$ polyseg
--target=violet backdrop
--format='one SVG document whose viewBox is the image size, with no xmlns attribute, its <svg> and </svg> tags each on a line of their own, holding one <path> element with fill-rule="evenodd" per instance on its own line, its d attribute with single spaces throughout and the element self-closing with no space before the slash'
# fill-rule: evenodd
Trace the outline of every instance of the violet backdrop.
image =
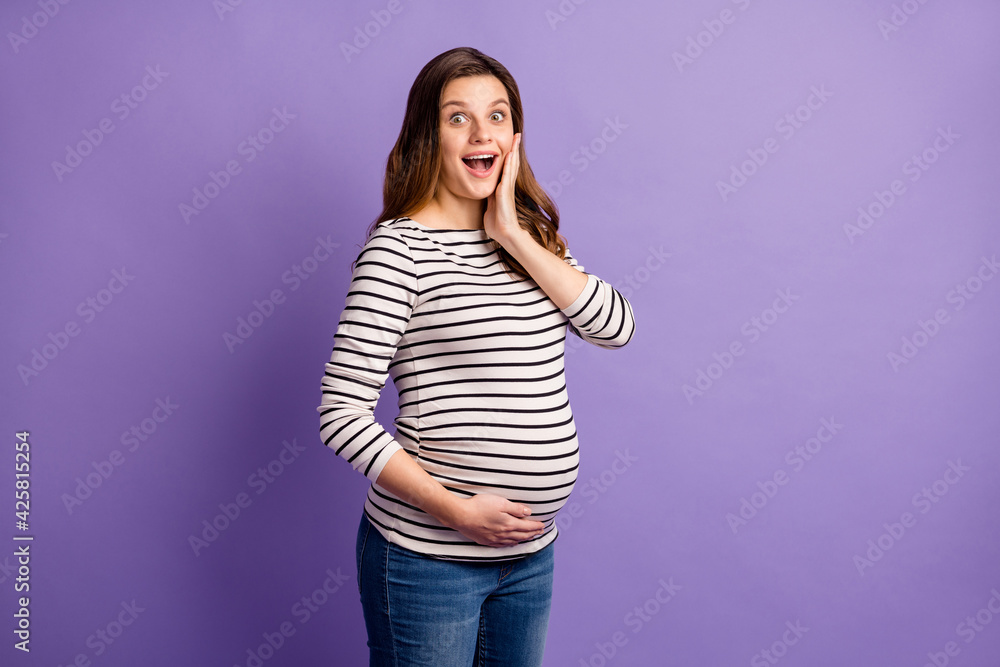
<svg viewBox="0 0 1000 667">
<path fill-rule="evenodd" d="M 409 87 L 424 62 L 454 46 L 473 46 L 503 62 L 519 82 L 525 108 L 524 146 L 535 174 L 560 207 L 561 229 L 583 266 L 622 289 L 636 313 L 637 334 L 620 352 L 572 344 L 565 363 L 583 454 L 578 485 L 560 520 L 547 666 L 1000 666 L 999 263 L 999 5 L 989 0 L 729 1 L 363 2 L 192 0 L 158 3 L 21 0 L 3 2 L 0 216 L 4 460 L 0 570 L 4 665 L 366 665 L 365 632 L 355 582 L 354 539 L 367 482 L 318 438 L 320 381 L 363 232 L 380 209 L 384 162 L 398 133 Z M 30 521 L 26 532 L 15 528 L 15 441 L 22 430 L 30 433 Z M 17 650 L 18 578 L 30 584 L 30 654 Z M 390 428 L 396 401 L 390 382 L 377 412 Z M 31 555 L 21 574 L 14 550 L 27 544 Z"/>
</svg>

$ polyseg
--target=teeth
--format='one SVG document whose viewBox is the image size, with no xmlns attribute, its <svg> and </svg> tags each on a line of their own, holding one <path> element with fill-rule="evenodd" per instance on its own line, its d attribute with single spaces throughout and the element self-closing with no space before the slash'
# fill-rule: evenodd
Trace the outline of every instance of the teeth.
<svg viewBox="0 0 1000 667">
<path fill-rule="evenodd" d="M 476 155 L 468 156 L 461 159 L 466 160 L 468 160 L 480 158 L 492 158 L 496 156 L 493 154 L 479 154 L 481 155 Z"/>
</svg>

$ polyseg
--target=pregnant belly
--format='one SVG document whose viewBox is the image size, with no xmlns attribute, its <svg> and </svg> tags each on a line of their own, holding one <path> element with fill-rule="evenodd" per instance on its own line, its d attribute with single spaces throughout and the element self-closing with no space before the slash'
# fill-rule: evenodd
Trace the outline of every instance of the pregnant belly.
<svg viewBox="0 0 1000 667">
<path fill-rule="evenodd" d="M 465 497 L 483 493 L 494 494 L 529 506 L 535 519 L 548 523 L 565 504 L 577 479 L 579 464 L 579 453 L 575 435 L 561 442 L 507 447 L 503 452 L 481 446 L 465 446 L 459 449 L 437 443 L 420 445 L 417 462 L 432 476 L 447 488 Z"/>
</svg>

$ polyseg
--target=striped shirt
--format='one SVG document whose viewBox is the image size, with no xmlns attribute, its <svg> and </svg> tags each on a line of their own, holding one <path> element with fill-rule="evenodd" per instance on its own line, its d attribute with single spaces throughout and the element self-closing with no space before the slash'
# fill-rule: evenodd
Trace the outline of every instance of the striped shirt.
<svg viewBox="0 0 1000 667">
<path fill-rule="evenodd" d="M 433 557 L 467 561 L 498 561 L 522 557 L 545 547 L 558 536 L 555 514 L 566 502 L 576 481 L 579 462 L 578 442 L 564 378 L 564 348 L 567 326 L 584 340 L 604 348 L 620 348 L 633 337 L 634 321 L 630 304 L 616 289 L 590 273 L 576 302 L 560 311 L 532 279 L 516 280 L 506 273 L 484 229 L 431 229 L 406 217 L 380 223 L 359 255 L 322 383 L 319 432 L 324 443 L 371 480 L 363 512 L 388 541 Z M 376 484 L 386 460 L 402 447 L 432 477 L 460 498 L 488 492 L 531 507 L 531 518 L 545 523 L 544 533 L 530 540 L 502 548 L 480 545 Z M 399 396 L 394 438 L 374 420 L 373 412 L 388 374 L 393 378 Z M 586 273 L 567 250 L 565 262 Z"/>
</svg>

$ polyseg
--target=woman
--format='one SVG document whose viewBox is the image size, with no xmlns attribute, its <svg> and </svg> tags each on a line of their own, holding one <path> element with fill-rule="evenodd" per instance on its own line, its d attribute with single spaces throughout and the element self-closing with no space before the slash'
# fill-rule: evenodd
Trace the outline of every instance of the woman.
<svg viewBox="0 0 1000 667">
<path fill-rule="evenodd" d="M 633 336 L 634 324 L 630 304 L 607 283 L 582 270 L 558 233 L 559 213 L 534 178 L 521 147 L 522 109 L 516 82 L 500 63 L 472 48 L 455 48 L 434 58 L 421 70 L 410 91 L 402 129 L 388 160 L 383 193 L 384 205 L 359 256 L 322 385 L 321 438 L 371 481 L 357 538 L 358 577 L 372 665 L 501 666 L 541 665 L 550 607 L 556 514 L 570 495 L 578 470 L 577 438 L 562 372 L 566 326 L 584 340 L 607 349 L 621 347 Z M 373 410 L 389 373 L 400 395 L 395 438 L 374 421 Z"/>
</svg>

